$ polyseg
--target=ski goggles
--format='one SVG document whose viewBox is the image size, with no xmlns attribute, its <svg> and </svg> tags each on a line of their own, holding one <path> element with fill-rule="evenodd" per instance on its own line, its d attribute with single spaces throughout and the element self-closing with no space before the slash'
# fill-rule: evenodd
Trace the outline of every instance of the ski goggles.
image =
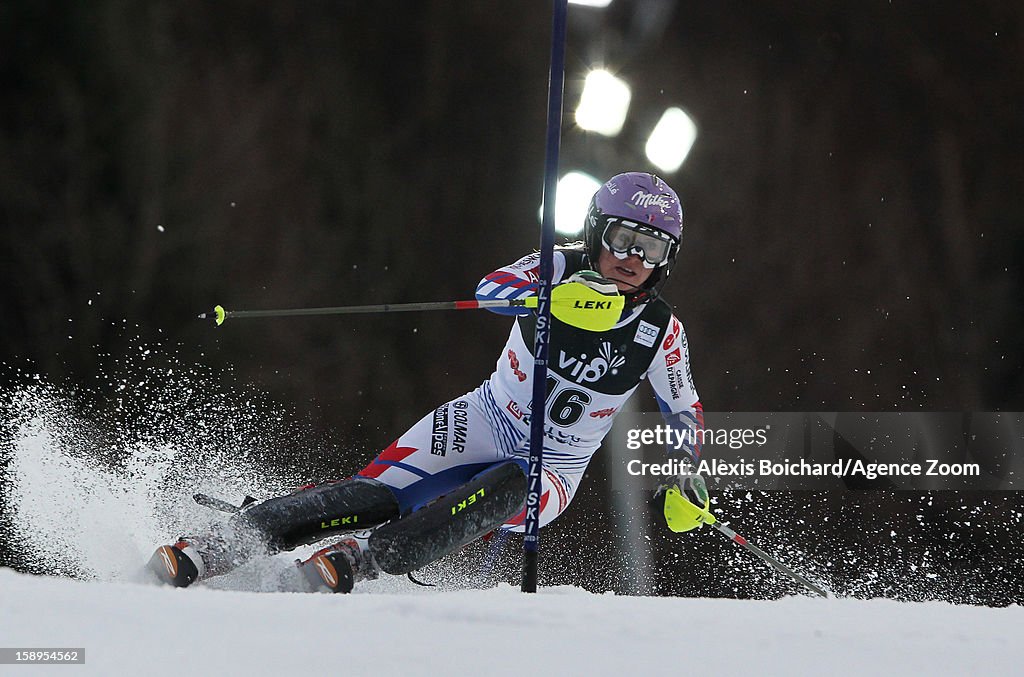
<svg viewBox="0 0 1024 677">
<path fill-rule="evenodd" d="M 635 254 L 642 259 L 644 267 L 651 268 L 665 265 L 669 260 L 676 243 L 670 236 L 657 229 L 647 227 L 635 222 L 608 216 L 602 236 L 602 243 L 616 258 L 623 259 Z"/>
</svg>

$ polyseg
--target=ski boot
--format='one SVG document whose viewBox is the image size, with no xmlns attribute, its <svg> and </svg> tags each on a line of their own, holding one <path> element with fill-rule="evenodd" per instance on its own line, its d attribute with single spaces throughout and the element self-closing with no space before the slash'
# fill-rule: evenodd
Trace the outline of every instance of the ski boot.
<svg viewBox="0 0 1024 677">
<path fill-rule="evenodd" d="M 366 545 L 366 538 L 348 537 L 333 545 L 321 549 L 305 560 L 296 560 L 295 564 L 301 573 L 306 585 L 307 590 L 314 592 L 350 593 L 356 581 L 377 579 L 379 572 L 372 555 Z"/>
<path fill-rule="evenodd" d="M 194 546 L 183 538 L 174 544 L 160 546 L 149 561 L 147 567 L 161 583 L 175 587 L 184 588 L 203 576 L 205 572 L 205 565 L 202 558 Z"/>
</svg>

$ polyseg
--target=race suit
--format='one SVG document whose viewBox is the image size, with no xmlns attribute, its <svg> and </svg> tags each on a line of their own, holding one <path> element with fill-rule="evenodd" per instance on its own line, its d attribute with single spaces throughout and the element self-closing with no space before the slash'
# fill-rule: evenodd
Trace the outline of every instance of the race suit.
<svg viewBox="0 0 1024 677">
<path fill-rule="evenodd" d="M 685 331 L 666 302 L 658 299 L 624 311 L 620 321 L 609 331 L 593 332 L 575 328 L 553 317 L 550 335 L 540 525 L 548 524 L 568 507 L 591 458 L 612 426 L 615 417 L 643 379 L 649 379 L 666 422 L 678 429 L 696 430 L 703 427 L 702 407 L 692 381 Z M 359 476 L 377 479 L 393 489 L 405 514 L 450 491 L 491 465 L 513 459 L 526 469 L 529 452 L 535 314 L 521 307 L 496 309 L 499 313 L 517 316 L 491 377 L 473 391 L 444 404 L 425 416 L 362 470 Z M 536 293 L 540 254 L 533 253 L 484 277 L 476 289 L 477 300 L 522 298 Z M 586 267 L 583 250 L 567 248 L 554 251 L 554 285 Z M 511 519 L 503 528 L 522 532 L 525 512 Z M 693 460 L 699 460 L 699 444 L 684 447 Z"/>
</svg>

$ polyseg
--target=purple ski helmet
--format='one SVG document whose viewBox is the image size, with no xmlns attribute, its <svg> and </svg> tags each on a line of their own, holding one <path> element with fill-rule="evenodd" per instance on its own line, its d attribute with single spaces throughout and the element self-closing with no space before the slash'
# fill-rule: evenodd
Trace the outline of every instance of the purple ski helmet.
<svg viewBox="0 0 1024 677">
<path fill-rule="evenodd" d="M 615 251 L 614 244 L 605 237 L 610 228 L 619 229 L 626 228 L 664 241 L 664 250 L 655 252 L 644 251 L 645 266 L 654 268 L 652 273 L 641 289 L 627 296 L 627 303 L 634 305 L 651 300 L 659 294 L 674 264 L 681 239 L 683 213 L 679 197 L 671 187 L 656 175 L 642 172 L 626 172 L 613 177 L 600 187 L 591 200 L 584 226 L 584 241 L 591 267 L 596 269 L 597 261 L 602 247 Z"/>
</svg>

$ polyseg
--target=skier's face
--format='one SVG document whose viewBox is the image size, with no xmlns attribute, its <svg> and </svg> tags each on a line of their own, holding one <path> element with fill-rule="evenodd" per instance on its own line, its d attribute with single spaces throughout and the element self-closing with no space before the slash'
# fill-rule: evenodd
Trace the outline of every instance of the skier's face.
<svg viewBox="0 0 1024 677">
<path fill-rule="evenodd" d="M 615 283 L 620 292 L 632 292 L 639 288 L 647 281 L 654 269 L 645 267 L 642 258 L 635 254 L 622 259 L 618 258 L 602 245 L 598 261 L 598 272 L 607 279 Z"/>
</svg>

